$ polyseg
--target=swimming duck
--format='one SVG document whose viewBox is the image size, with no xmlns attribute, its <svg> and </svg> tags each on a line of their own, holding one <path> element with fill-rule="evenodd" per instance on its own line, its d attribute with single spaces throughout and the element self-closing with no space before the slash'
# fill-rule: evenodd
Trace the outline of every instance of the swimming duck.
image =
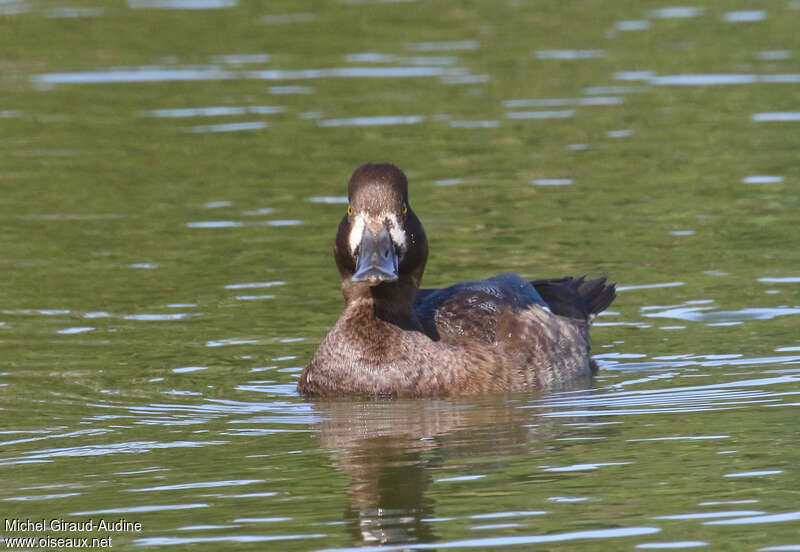
<svg viewBox="0 0 800 552">
<path fill-rule="evenodd" d="M 605 277 L 590 280 L 572 277 L 527 281 L 516 274 L 504 274 L 485 280 L 459 283 L 443 289 L 419 289 L 428 254 L 428 246 L 423 226 L 409 205 L 407 177 L 399 168 L 389 163 L 366 164 L 355 170 L 348 184 L 348 208 L 338 228 L 333 253 L 341 278 L 346 308 L 319 346 L 313 358 L 301 375 L 297 391 L 310 396 L 365 396 L 428 397 L 498 393 L 549 388 L 596 372 L 596 365 L 589 356 L 589 328 L 596 315 L 609 306 L 615 297 L 615 284 L 606 284 Z"/>
</svg>

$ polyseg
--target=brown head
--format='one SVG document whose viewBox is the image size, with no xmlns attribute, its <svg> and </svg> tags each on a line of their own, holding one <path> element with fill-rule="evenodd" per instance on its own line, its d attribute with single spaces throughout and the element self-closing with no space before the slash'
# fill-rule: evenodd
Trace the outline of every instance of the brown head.
<svg viewBox="0 0 800 552">
<path fill-rule="evenodd" d="M 388 297 L 410 304 L 422 278 L 428 251 L 427 240 L 421 223 L 412 210 L 408 201 L 408 186 L 406 176 L 397 166 L 387 163 L 361 165 L 353 174 L 348 184 L 348 209 L 339 226 L 334 249 L 336 263 L 343 281 L 343 289 L 346 299 L 368 293 L 375 297 Z"/>
</svg>

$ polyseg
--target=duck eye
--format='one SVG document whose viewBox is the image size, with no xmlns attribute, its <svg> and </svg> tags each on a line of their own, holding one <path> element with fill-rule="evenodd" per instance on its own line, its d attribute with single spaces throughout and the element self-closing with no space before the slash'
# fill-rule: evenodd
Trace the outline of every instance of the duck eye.
<svg viewBox="0 0 800 552">
<path fill-rule="evenodd" d="M 408 206 L 407 205 L 403 205 L 402 213 L 403 215 L 407 214 L 408 208 Z"/>
<path fill-rule="evenodd" d="M 352 216 L 353 212 L 353 210 L 351 206 L 349 205 L 348 204 L 347 211 L 348 216 Z"/>
</svg>

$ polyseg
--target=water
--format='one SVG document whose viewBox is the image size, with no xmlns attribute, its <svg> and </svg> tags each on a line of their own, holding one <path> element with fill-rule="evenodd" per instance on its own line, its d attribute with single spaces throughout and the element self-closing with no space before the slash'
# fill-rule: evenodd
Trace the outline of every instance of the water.
<svg viewBox="0 0 800 552">
<path fill-rule="evenodd" d="M 673 5 L 653 2 L 571 6 L 563 3 L 443 3 L 346 0 L 304 5 L 213 0 L 134 0 L 112 3 L 0 0 L 0 263 L 0 507 L 5 537 L 98 539 L 94 549 L 417 550 L 799 549 L 797 409 L 800 405 L 800 256 L 797 245 L 799 7 L 796 1 Z M 592 337 L 601 372 L 590 386 L 531 395 L 412 401 L 311 401 L 295 395 L 295 381 L 342 306 L 330 251 L 351 170 L 368 160 L 392 160 L 408 171 L 413 207 L 425 224 L 432 248 L 424 284 L 437 286 L 512 270 L 531 277 L 605 273 L 620 284 L 617 301 L 597 321 Z M 22 548 L 48 549 L 44 540 Z"/>
</svg>

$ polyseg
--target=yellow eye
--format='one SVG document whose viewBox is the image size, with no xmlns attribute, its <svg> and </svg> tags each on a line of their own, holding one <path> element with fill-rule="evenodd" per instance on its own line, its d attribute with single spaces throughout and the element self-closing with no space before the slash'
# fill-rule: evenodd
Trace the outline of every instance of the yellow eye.
<svg viewBox="0 0 800 552">
<path fill-rule="evenodd" d="M 408 208 L 408 206 L 406 205 L 404 205 L 402 210 L 402 214 L 404 215 L 407 214 Z"/>
<path fill-rule="evenodd" d="M 351 206 L 349 205 L 348 204 L 347 211 L 348 216 L 352 216 L 353 212 L 353 210 Z"/>
</svg>

